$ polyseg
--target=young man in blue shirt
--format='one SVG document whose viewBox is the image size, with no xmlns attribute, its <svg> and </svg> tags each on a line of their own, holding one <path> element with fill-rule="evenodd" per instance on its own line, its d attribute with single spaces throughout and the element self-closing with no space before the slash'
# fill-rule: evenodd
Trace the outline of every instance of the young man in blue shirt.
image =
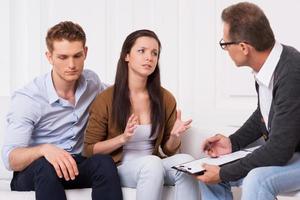
<svg viewBox="0 0 300 200">
<path fill-rule="evenodd" d="M 48 50 L 46 54 L 49 63 L 53 66 L 51 72 L 36 78 L 31 83 L 13 93 L 11 100 L 11 107 L 7 117 L 7 126 L 6 139 L 2 152 L 2 156 L 7 169 L 15 171 L 11 184 L 11 189 L 18 191 L 36 191 L 36 199 L 43 200 L 51 199 L 62 200 L 66 199 L 64 189 L 92 187 L 92 199 L 115 200 L 122 199 L 122 193 L 116 168 L 110 156 L 102 155 L 97 155 L 87 159 L 79 154 L 82 150 L 84 130 L 87 122 L 89 105 L 98 93 L 105 89 L 105 86 L 94 72 L 83 69 L 88 49 L 85 45 L 86 39 L 85 33 L 79 25 L 72 22 L 66 21 L 53 26 L 47 33 L 46 41 Z"/>
</svg>

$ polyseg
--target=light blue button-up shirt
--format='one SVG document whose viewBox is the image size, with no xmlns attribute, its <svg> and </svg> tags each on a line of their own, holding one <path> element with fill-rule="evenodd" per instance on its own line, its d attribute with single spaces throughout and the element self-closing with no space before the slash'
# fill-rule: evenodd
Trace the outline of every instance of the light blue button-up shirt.
<svg viewBox="0 0 300 200">
<path fill-rule="evenodd" d="M 75 95 L 75 105 L 70 104 L 67 100 L 60 98 L 57 94 L 52 81 L 51 72 L 36 78 L 30 83 L 23 88 L 14 92 L 11 98 L 11 107 L 7 117 L 7 126 L 4 145 L 2 151 L 2 157 L 6 168 L 10 170 L 9 163 L 9 153 L 14 149 L 18 147 L 30 147 L 46 143 L 55 145 L 73 154 L 82 152 L 84 131 L 88 118 L 88 109 L 90 104 L 94 99 L 98 93 L 105 89 L 106 85 L 102 83 L 96 74 L 90 70 L 84 70 L 79 80 Z"/>
</svg>

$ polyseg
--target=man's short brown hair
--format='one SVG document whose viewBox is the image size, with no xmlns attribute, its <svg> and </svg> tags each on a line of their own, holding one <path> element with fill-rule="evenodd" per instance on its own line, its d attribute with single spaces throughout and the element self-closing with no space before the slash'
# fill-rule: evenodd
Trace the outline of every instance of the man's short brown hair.
<svg viewBox="0 0 300 200">
<path fill-rule="evenodd" d="M 229 36 L 232 41 L 242 41 L 247 42 L 251 45 L 258 51 L 263 51 L 272 48 L 275 42 L 274 34 L 271 28 L 268 20 L 263 11 L 255 4 L 246 2 L 241 2 L 243 3 L 238 3 L 228 7 L 223 10 L 222 15 L 222 20 L 229 25 Z"/>
<path fill-rule="evenodd" d="M 85 33 L 80 25 L 77 24 L 70 21 L 65 21 L 58 24 L 57 24 L 48 30 L 46 38 L 46 44 L 49 51 L 52 52 L 53 50 L 53 42 L 56 41 L 66 40 L 71 41 L 81 41 L 84 47 L 86 42 L 86 37 Z"/>
</svg>

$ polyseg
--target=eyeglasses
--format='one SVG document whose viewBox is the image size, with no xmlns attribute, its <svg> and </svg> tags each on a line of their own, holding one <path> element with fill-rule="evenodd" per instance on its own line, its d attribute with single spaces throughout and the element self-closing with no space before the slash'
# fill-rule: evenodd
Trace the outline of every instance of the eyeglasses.
<svg viewBox="0 0 300 200">
<path fill-rule="evenodd" d="M 230 45 L 237 44 L 241 43 L 241 41 L 237 41 L 225 42 L 222 38 L 219 42 L 220 47 L 224 50 L 226 50 L 227 46 Z"/>
</svg>

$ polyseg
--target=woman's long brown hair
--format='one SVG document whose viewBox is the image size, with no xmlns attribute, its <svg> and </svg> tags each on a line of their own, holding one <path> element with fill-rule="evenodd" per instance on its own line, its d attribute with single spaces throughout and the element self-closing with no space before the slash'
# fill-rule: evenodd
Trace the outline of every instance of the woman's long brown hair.
<svg viewBox="0 0 300 200">
<path fill-rule="evenodd" d="M 131 109 L 130 94 L 128 84 L 128 64 L 125 60 L 127 55 L 130 51 L 134 44 L 137 39 L 141 37 L 149 37 L 155 39 L 158 43 L 159 46 L 158 59 L 159 62 L 159 58 L 161 49 L 161 44 L 156 34 L 152 31 L 143 29 L 144 30 L 138 30 L 128 35 L 123 44 L 119 60 L 118 61 L 117 70 L 115 80 L 113 96 L 112 109 L 112 116 L 114 124 L 118 127 L 119 130 L 124 131 L 126 127 L 127 121 L 131 113 Z M 159 63 L 157 61 L 157 66 L 152 74 L 148 76 L 147 82 L 146 86 L 148 91 L 150 100 L 151 118 L 151 136 L 158 130 L 160 131 L 162 128 L 164 120 L 163 98 L 162 96 L 160 76 Z"/>
</svg>

